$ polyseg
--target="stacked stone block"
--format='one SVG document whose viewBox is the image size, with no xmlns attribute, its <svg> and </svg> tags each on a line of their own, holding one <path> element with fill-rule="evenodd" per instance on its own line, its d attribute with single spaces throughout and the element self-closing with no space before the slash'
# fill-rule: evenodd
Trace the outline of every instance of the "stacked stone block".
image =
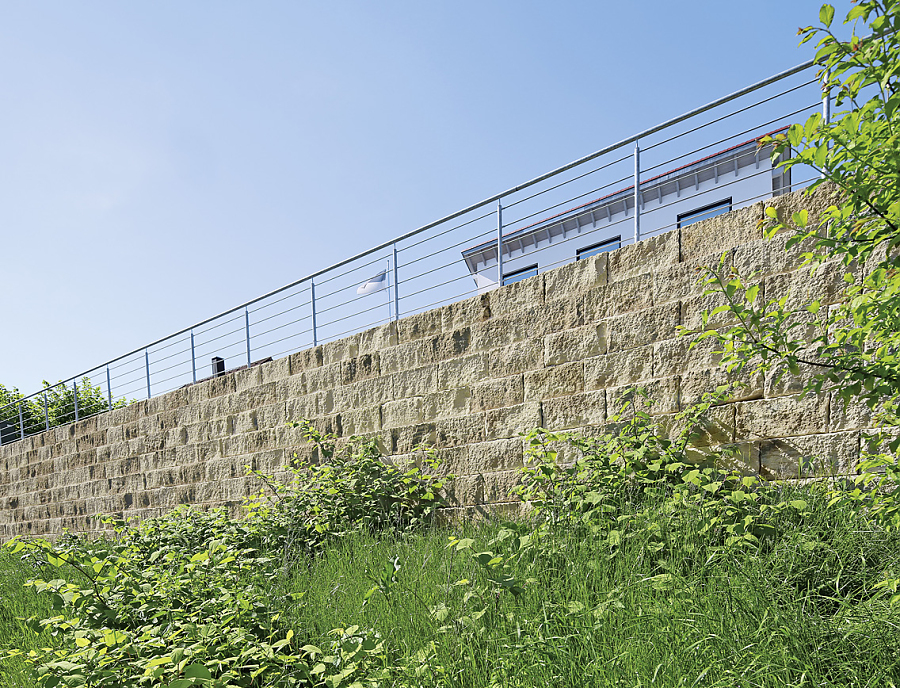
<svg viewBox="0 0 900 688">
<path fill-rule="evenodd" d="M 509 495 L 523 460 L 523 433 L 535 427 L 592 432 L 603 428 L 622 393 L 634 384 L 644 386 L 657 401 L 649 410 L 666 420 L 730 377 L 720 368 L 710 339 L 689 350 L 690 340 L 677 334 L 679 326 L 698 327 L 702 312 L 721 303 L 698 282 L 702 266 L 721 264 L 756 274 L 763 297 L 788 293 L 793 298 L 821 298 L 825 304 L 838 301 L 843 270 L 830 264 L 811 278 L 800 266 L 800 248 L 785 252 L 785 235 L 766 242 L 758 222 L 764 218 L 765 204 L 759 204 L 676 230 L 474 297 L 244 370 L 240 370 L 0 447 L 0 536 L 97 529 L 93 514 L 106 513 L 142 518 L 161 514 L 179 504 L 238 506 L 243 498 L 261 489 L 246 467 L 279 475 L 295 454 L 301 461 L 312 456 L 300 430 L 285 423 L 308 418 L 324 431 L 376 437 L 386 454 L 405 460 L 421 442 L 438 447 L 447 470 L 457 475 L 452 494 L 457 516 L 514 503 Z M 873 424 L 864 409 L 839 405 L 829 395 L 800 397 L 803 380 L 772 375 L 743 378 L 744 385 L 729 402 L 715 409 L 699 445 L 733 445 L 741 469 L 771 478 L 851 471 L 859 452 L 861 430 Z M 828 205 L 822 193 L 812 201 L 793 194 L 770 201 L 783 213 Z M 715 326 L 728 326 L 727 318 L 719 316 Z"/>
</svg>

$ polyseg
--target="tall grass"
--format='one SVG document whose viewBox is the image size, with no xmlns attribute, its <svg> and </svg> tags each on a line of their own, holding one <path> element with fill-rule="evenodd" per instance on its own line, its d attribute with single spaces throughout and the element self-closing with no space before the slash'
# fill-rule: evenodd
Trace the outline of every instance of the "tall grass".
<svg viewBox="0 0 900 688">
<path fill-rule="evenodd" d="M 39 575 L 39 570 L 26 561 L 4 550 L 0 550 L 0 648 L 18 648 L 29 650 L 53 644 L 53 640 L 47 633 L 39 634 L 29 629 L 23 620 L 32 617 L 43 618 L 51 613 L 51 606 L 49 598 L 37 594 L 30 588 L 23 587 L 28 580 Z M 0 685 L 4 688 L 31 688 L 35 685 L 33 673 L 21 658 L 4 659 L 0 654 Z"/>
<path fill-rule="evenodd" d="M 815 506 L 801 521 L 782 523 L 782 537 L 754 548 L 727 550 L 711 547 L 707 534 L 682 532 L 669 539 L 664 518 L 658 519 L 659 532 L 641 531 L 617 546 L 561 528 L 550 532 L 535 553 L 517 560 L 511 573 L 525 581 L 520 596 L 496 594 L 485 600 L 470 600 L 469 607 L 487 606 L 486 624 L 469 628 L 460 620 L 448 627 L 431 612 L 443 604 L 462 616 L 467 585 L 453 586 L 461 578 L 477 579 L 482 573 L 471 561 L 447 548 L 448 533 L 437 530 L 400 540 L 357 534 L 347 538 L 279 583 L 305 595 L 289 612 L 290 624 L 314 643 L 324 642 L 330 629 L 354 625 L 374 631 L 405 657 L 433 647 L 432 665 L 446 668 L 436 685 L 467 687 L 504 686 L 891 686 L 900 681 L 900 611 L 873 589 L 885 570 L 900 567 L 900 537 L 869 527 L 850 511 L 826 507 L 819 493 L 798 487 L 796 496 Z M 485 523 L 464 533 L 476 539 L 476 549 L 498 549 L 490 543 L 506 528 L 525 532 L 521 525 Z M 386 562 L 398 559 L 397 585 L 363 600 Z"/>
</svg>

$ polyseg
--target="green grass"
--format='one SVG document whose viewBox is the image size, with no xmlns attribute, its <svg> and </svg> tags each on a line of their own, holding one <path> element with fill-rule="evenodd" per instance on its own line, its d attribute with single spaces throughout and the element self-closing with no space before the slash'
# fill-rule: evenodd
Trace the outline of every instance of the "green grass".
<svg viewBox="0 0 900 688">
<path fill-rule="evenodd" d="M 524 524 L 484 523 L 430 531 L 401 538 L 358 533 L 337 540 L 314 560 L 299 560 L 287 573 L 281 566 L 268 583 L 274 592 L 287 589 L 304 595 L 283 612 L 299 641 L 325 647 L 334 637 L 331 630 L 355 625 L 384 641 L 391 664 L 421 667 L 418 685 L 481 688 L 623 686 L 890 686 L 900 682 L 900 605 L 890 606 L 888 598 L 873 587 L 890 571 L 900 572 L 900 536 L 868 525 L 846 508 L 826 508 L 822 494 L 801 487 L 793 497 L 805 499 L 812 507 L 808 516 L 782 518 L 778 536 L 750 549 L 724 549 L 698 530 L 670 534 L 663 514 L 651 529 L 638 529 L 615 546 L 604 537 L 565 528 L 552 529 L 535 547 L 519 549 L 519 538 L 530 531 Z M 14 617 L 48 613 L 47 604 L 19 586 L 33 573 L 21 562 L 6 554 L 0 561 L 0 645 L 29 648 L 40 641 Z M 505 573 L 522 585 L 518 596 L 487 580 L 488 568 L 477 563 L 473 555 L 486 550 L 504 558 Z M 6 663 L 0 686 L 32 686 L 20 665 Z M 474 538 L 470 549 L 447 548 L 449 536 Z M 365 598 L 381 577 L 382 588 Z"/>
<path fill-rule="evenodd" d="M 291 612 L 294 627 L 319 640 L 331 628 L 353 624 L 373 629 L 406 656 L 436 641 L 436 664 L 454 668 L 445 685 L 455 686 L 735 686 L 837 685 L 884 686 L 900 681 L 900 608 L 891 609 L 885 599 L 874 599 L 871 587 L 886 567 L 897 566 L 900 553 L 898 536 L 860 530 L 853 522 L 822 518 L 790 533 L 769 550 L 728 554 L 710 552 L 701 538 L 681 538 L 658 551 L 659 540 L 642 537 L 628 541 L 614 552 L 607 544 L 562 532 L 553 534 L 539 558 L 520 562 L 517 573 L 534 579 L 520 596 L 498 595 L 470 606 L 487 605 L 489 619 L 480 635 L 455 626 L 440 632 L 428 609 L 443 602 L 463 610 L 462 593 L 448 595 L 447 586 L 462 577 L 478 577 L 478 572 L 460 557 L 452 563 L 444 533 L 437 532 L 401 542 L 359 536 L 345 541 L 290 579 L 289 587 L 307 594 Z M 393 556 L 402 563 L 396 588 L 362 606 L 363 594 L 373 586 L 365 571 L 377 571 Z M 471 533 L 484 548 L 500 527 L 486 524 Z"/>
<path fill-rule="evenodd" d="M 31 617 L 43 617 L 52 613 L 49 599 L 39 596 L 30 588 L 24 587 L 24 583 L 38 574 L 28 563 L 0 549 L 0 648 L 14 648 L 31 649 L 52 644 L 52 639 L 46 634 L 39 635 L 28 629 L 20 619 Z M 31 688 L 34 684 L 33 677 L 29 669 L 21 659 L 0 659 L 0 685 L 4 688 Z"/>
</svg>

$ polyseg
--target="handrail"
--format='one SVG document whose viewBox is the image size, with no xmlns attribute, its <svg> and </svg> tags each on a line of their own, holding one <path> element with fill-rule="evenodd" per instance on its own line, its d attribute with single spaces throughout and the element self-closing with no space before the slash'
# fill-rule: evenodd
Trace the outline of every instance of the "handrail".
<svg viewBox="0 0 900 688">
<path fill-rule="evenodd" d="M 488 205 L 499 202 L 504 198 L 540 183 L 597 158 L 647 137 L 677 124 L 808 69 L 815 64 L 815 60 L 809 60 L 681 114 L 557 168 L 421 226 L 416 229 L 391 239 L 250 300 L 137 348 L 129 352 L 87 369 L 79 374 L 0 407 L 0 411 L 38 396 L 59 385 L 79 380 L 93 372 L 147 350 L 165 341 L 188 333 L 201 326 L 246 308 L 257 303 L 350 263 L 393 246 L 402 241 Z"/>
</svg>

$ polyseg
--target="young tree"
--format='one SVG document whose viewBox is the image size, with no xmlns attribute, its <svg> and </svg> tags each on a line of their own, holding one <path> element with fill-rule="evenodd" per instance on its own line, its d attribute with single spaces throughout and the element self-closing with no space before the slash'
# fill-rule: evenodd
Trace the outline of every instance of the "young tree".
<svg viewBox="0 0 900 688">
<path fill-rule="evenodd" d="M 823 90 L 834 96 L 837 111 L 827 123 L 819 113 L 762 143 L 774 143 L 774 157 L 790 149 L 794 154 L 780 163 L 787 168 L 805 164 L 823 175 L 805 191 L 819 211 L 800 210 L 788 218 L 779 217 L 775 208 L 767 208 L 767 236 L 790 230 L 787 248 L 804 250 L 803 259 L 813 273 L 826 262 L 843 266 L 844 288 L 840 304 L 826 306 L 815 300 L 792 306 L 785 294 L 761 298 L 751 276 L 721 270 L 708 272 L 709 293 L 724 293 L 726 303 L 707 315 L 729 310 L 739 324 L 719 332 L 709 327 L 697 336 L 718 338 L 724 363 L 731 371 L 785 369 L 792 374 L 806 373 L 805 393 L 833 392 L 845 404 L 861 400 L 873 410 L 884 432 L 873 435 L 869 453 L 863 466 L 866 476 L 877 465 L 896 479 L 900 420 L 900 114 L 900 0 L 863 0 L 850 9 L 844 22 L 853 26 L 850 40 L 839 40 L 833 29 L 835 9 L 824 4 L 819 13 L 820 25 L 800 29 L 801 45 L 817 37 L 816 61 Z M 821 198 L 829 196 L 827 184 L 836 202 L 822 208 Z"/>
</svg>

